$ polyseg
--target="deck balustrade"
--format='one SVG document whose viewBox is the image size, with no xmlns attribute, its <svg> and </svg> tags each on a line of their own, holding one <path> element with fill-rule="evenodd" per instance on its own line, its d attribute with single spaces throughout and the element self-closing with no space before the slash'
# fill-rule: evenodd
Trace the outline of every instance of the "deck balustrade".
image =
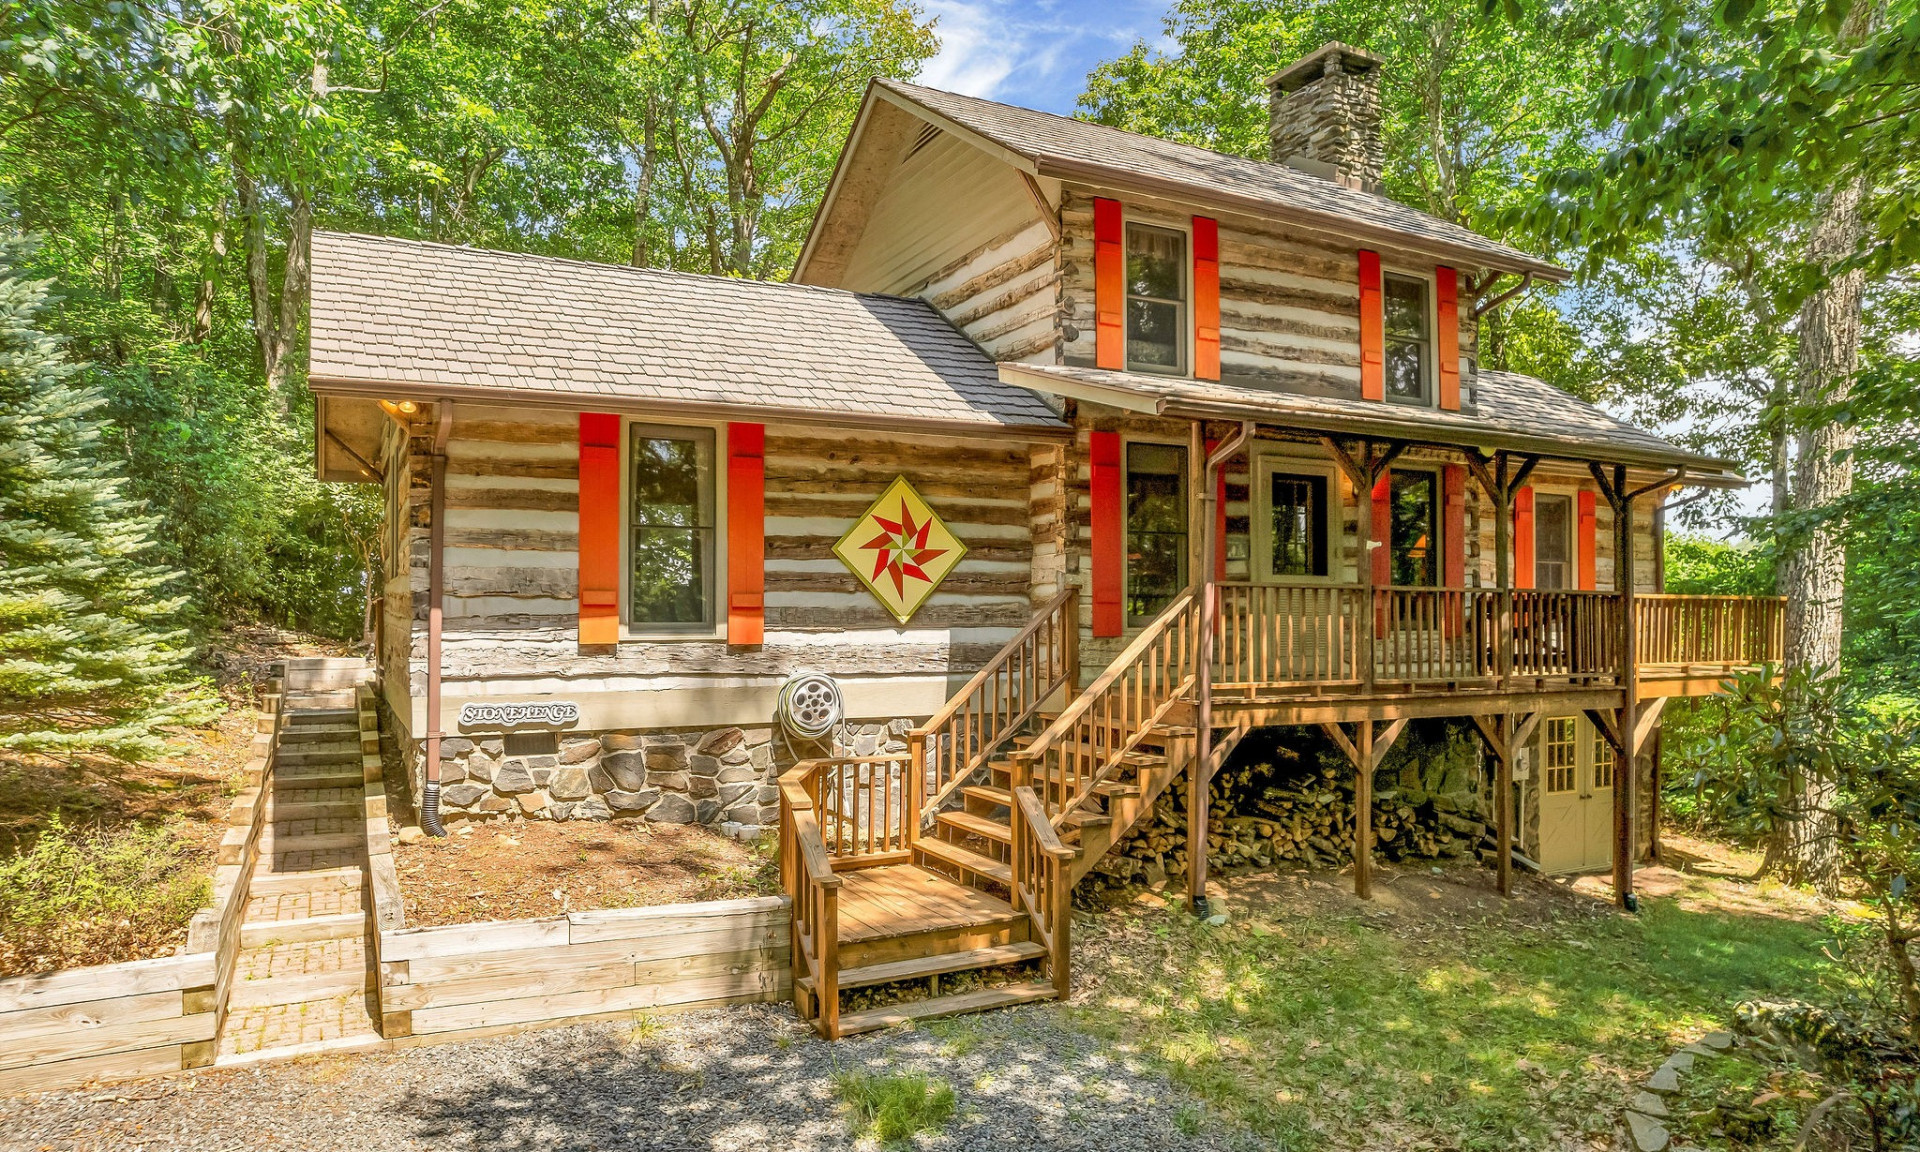
<svg viewBox="0 0 1920 1152">
<path fill-rule="evenodd" d="M 1621 670 L 1622 598 L 1618 593 L 1577 590 L 1406 587 L 1345 585 L 1269 585 L 1222 582 L 1213 671 L 1216 690 L 1254 692 L 1293 687 L 1367 689 L 1387 686 L 1492 685 L 1513 681 L 1614 682 Z M 1782 647 L 1782 601 L 1776 597 L 1635 596 L 1636 660 L 1643 668 L 1737 668 L 1779 661 Z"/>
</svg>

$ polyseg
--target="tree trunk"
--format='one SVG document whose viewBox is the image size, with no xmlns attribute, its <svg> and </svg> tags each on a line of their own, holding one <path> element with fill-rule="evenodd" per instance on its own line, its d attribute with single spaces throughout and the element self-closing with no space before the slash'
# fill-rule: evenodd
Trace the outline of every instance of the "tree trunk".
<svg viewBox="0 0 1920 1152">
<path fill-rule="evenodd" d="M 1791 494 L 1794 510 L 1804 516 L 1821 516 L 1852 491 L 1852 429 L 1822 414 L 1826 406 L 1846 400 L 1858 366 L 1865 273 L 1857 269 L 1837 275 L 1804 303 L 1799 316 L 1796 409 L 1804 423 L 1795 436 L 1796 459 Z M 1836 674 L 1840 666 L 1846 555 L 1839 522 L 1822 520 L 1796 530 L 1787 540 L 1778 578 L 1786 598 L 1785 665 L 1822 677 Z M 1813 885 L 1831 894 L 1840 881 L 1837 832 L 1831 812 L 1836 787 L 1824 775 L 1808 775 L 1799 780 L 1795 796 L 1782 797 L 1786 816 L 1776 827 L 1767 852 L 1768 865 L 1790 883 Z M 1826 194 L 1810 245 L 1810 258 L 1822 268 L 1831 268 L 1857 251 L 1863 234 L 1861 214 L 1866 182 L 1857 176 Z"/>
</svg>

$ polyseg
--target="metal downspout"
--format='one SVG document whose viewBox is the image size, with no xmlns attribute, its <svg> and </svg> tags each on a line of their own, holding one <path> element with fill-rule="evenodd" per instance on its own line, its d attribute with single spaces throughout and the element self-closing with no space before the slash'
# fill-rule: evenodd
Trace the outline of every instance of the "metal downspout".
<svg viewBox="0 0 1920 1152">
<path fill-rule="evenodd" d="M 442 398 L 436 405 L 436 423 L 431 460 L 430 524 L 427 659 L 427 722 L 425 779 L 420 808 L 421 826 L 430 836 L 446 836 L 439 817 L 441 718 L 441 703 L 446 449 L 451 430 L 453 401 Z"/>
<path fill-rule="evenodd" d="M 1202 918 L 1210 914 L 1205 893 L 1207 874 L 1206 844 L 1209 818 L 1210 773 L 1208 769 L 1212 748 L 1211 666 L 1218 606 L 1218 591 L 1215 574 L 1219 544 L 1215 533 L 1220 469 L 1250 441 L 1256 428 L 1254 421 L 1242 421 L 1238 432 L 1207 455 L 1202 478 L 1202 536 L 1200 584 L 1202 600 L 1195 670 L 1197 705 L 1195 757 L 1188 774 L 1189 802 L 1188 856 L 1190 896 L 1194 913 Z"/>
</svg>

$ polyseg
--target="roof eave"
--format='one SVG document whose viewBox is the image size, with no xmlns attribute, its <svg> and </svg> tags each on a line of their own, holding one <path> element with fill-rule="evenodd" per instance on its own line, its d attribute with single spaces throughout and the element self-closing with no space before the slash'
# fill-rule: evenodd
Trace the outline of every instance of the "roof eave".
<svg viewBox="0 0 1920 1152">
<path fill-rule="evenodd" d="M 1002 381 L 1050 394 L 1138 412 L 1188 419 L 1261 420 L 1271 424 L 1333 434 L 1363 433 L 1427 444 L 1519 452 L 1575 462 L 1613 463 L 1648 469 L 1688 469 L 1686 483 L 1705 487 L 1736 488 L 1748 485 L 1728 461 L 1683 452 L 1663 453 L 1610 444 L 1602 451 L 1574 438 L 1532 436 L 1494 428 L 1449 429 L 1440 432 L 1431 421 L 1397 418 L 1388 413 L 1372 416 L 1267 409 L 1255 404 L 1161 396 L 1113 382 L 1101 383 L 1067 378 L 1018 364 L 1002 364 Z"/>
<path fill-rule="evenodd" d="M 1251 196 L 1244 196 L 1214 188 L 1201 188 L 1179 181 L 1158 179 L 1136 172 L 1066 157 L 1044 155 L 1034 158 L 1039 174 L 1056 178 L 1102 184 L 1116 189 L 1157 195 L 1203 205 L 1235 209 L 1346 237 L 1390 244 L 1467 266 L 1524 274 L 1557 283 L 1569 280 L 1571 272 L 1554 264 L 1520 254 L 1518 258 L 1364 222 L 1352 216 L 1312 211 Z"/>
<path fill-rule="evenodd" d="M 667 413 L 699 418 L 793 423 L 957 436 L 1016 437 L 1036 442 L 1052 442 L 1070 439 L 1073 431 L 1065 422 L 1025 423 L 950 420 L 894 414 L 868 414 L 789 408 L 768 405 L 697 402 L 648 397 L 624 398 L 605 393 L 557 393 L 546 390 L 325 375 L 311 373 L 308 386 L 318 395 L 440 399 L 568 410 L 641 415 Z"/>
</svg>

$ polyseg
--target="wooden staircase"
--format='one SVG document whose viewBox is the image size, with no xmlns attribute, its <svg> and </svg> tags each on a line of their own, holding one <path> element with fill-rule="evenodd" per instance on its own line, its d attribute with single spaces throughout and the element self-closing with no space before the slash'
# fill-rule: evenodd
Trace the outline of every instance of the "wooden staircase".
<svg viewBox="0 0 1920 1152">
<path fill-rule="evenodd" d="M 1070 590 L 1055 598 L 933 718 L 911 734 L 910 755 L 814 759 L 781 777 L 782 882 L 792 899 L 795 1004 L 829 1039 L 915 1020 L 1065 996 L 1070 988 L 1070 892 L 1196 757 L 1197 732 L 1168 721 L 1194 688 L 1198 611 L 1192 592 L 1175 600 L 1083 691 L 1077 690 L 1077 594 Z M 843 1012 L 843 993 L 882 988 L 894 1001 Z M 1215 739 L 1209 763 L 1216 769 L 1245 729 Z"/>
</svg>

